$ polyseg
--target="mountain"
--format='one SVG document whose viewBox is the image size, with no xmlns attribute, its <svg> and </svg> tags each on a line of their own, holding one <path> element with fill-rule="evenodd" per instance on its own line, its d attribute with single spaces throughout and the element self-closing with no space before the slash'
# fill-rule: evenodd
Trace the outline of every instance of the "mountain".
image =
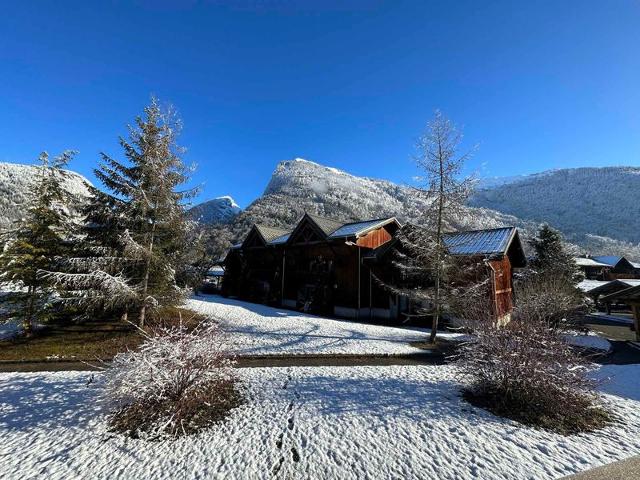
<svg viewBox="0 0 640 480">
<path fill-rule="evenodd" d="M 399 185 L 386 180 L 358 177 L 337 169 L 321 165 L 304 159 L 295 159 L 278 163 L 263 194 L 243 211 L 234 221 L 232 227 L 235 238 L 239 239 L 246 233 L 253 223 L 261 223 L 272 226 L 286 228 L 293 226 L 306 211 L 344 221 L 392 216 L 398 217 L 400 221 L 420 222 L 420 213 L 426 207 L 426 201 L 418 197 L 411 187 Z M 520 221 L 514 217 L 482 208 L 467 208 L 463 217 L 453 227 L 463 229 L 489 228 L 507 225 L 516 225 L 529 232 L 534 226 Z"/>
<path fill-rule="evenodd" d="M 627 250 L 627 256 L 634 250 L 640 251 L 640 167 L 607 167 L 595 168 L 558 169 L 527 176 L 506 178 L 503 182 L 493 179 L 488 183 L 481 184 L 484 188 L 479 189 L 470 201 L 470 205 L 494 210 L 536 223 L 545 222 L 562 231 L 569 240 L 595 252 L 602 248 L 614 248 L 620 251 Z"/>
<path fill-rule="evenodd" d="M 198 204 L 187 211 L 191 218 L 204 224 L 229 224 L 241 211 L 241 209 L 230 196 L 223 196 Z"/>
<path fill-rule="evenodd" d="M 6 228 L 24 215 L 28 204 L 29 193 L 31 186 L 39 174 L 39 167 L 26 165 L 0 162 L 0 229 Z M 72 213 L 77 213 L 90 196 L 89 188 L 92 184 L 80 174 L 64 169 L 61 173 L 64 179 L 64 187 L 73 199 L 71 207 Z"/>
<path fill-rule="evenodd" d="M 634 191 L 640 191 L 638 168 L 599 169 L 554 170 L 533 175 L 490 180 L 473 198 L 454 228 L 463 229 L 491 228 L 510 224 L 519 228 L 525 241 L 535 235 L 540 223 L 545 221 L 561 231 L 570 242 L 574 253 L 592 252 L 622 255 L 640 261 L 640 245 L 635 235 L 640 234 L 638 210 L 640 203 L 635 202 Z M 230 226 L 236 241 L 244 236 L 254 222 L 289 229 L 306 211 L 345 221 L 390 216 L 396 216 L 402 221 L 420 222 L 420 212 L 427 205 L 411 188 L 384 180 L 355 176 L 343 171 L 299 158 L 278 163 L 262 195 L 237 216 Z"/>
</svg>

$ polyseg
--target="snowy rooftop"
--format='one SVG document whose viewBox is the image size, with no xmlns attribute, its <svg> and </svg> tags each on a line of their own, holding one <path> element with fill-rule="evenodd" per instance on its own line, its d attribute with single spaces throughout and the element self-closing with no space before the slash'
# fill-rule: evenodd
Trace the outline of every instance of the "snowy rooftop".
<svg viewBox="0 0 640 480">
<path fill-rule="evenodd" d="M 389 218 L 385 218 L 344 224 L 330 235 L 329 238 L 338 238 L 343 237 L 356 236 L 379 227 L 383 226 L 396 220 L 394 216 Z"/>
<path fill-rule="evenodd" d="M 591 280 L 584 280 L 579 283 L 578 283 L 577 287 L 582 291 L 586 293 L 590 292 L 595 289 L 607 284 L 611 282 L 607 281 Z"/>
<path fill-rule="evenodd" d="M 606 267 L 610 266 L 609 264 L 596 261 L 591 258 L 577 257 L 575 259 L 576 264 L 581 267 Z"/>
<path fill-rule="evenodd" d="M 516 230 L 513 226 L 494 229 L 451 233 L 445 234 L 445 242 L 451 253 L 455 255 L 465 255 L 492 254 L 505 253 Z"/>
</svg>

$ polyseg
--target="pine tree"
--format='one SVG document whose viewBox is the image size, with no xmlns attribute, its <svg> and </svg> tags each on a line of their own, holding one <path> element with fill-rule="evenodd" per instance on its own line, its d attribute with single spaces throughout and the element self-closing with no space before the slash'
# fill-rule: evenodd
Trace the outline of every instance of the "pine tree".
<svg viewBox="0 0 640 480">
<path fill-rule="evenodd" d="M 56 268 L 69 249 L 69 238 L 73 229 L 71 220 L 68 216 L 68 196 L 63 186 L 64 173 L 62 169 L 73 158 L 75 151 L 65 151 L 51 161 L 48 154 L 44 151 L 39 158 L 40 163 L 39 174 L 30 193 L 30 205 L 24 218 L 18 222 L 15 229 L 7 233 L 7 240 L 3 251 L 0 255 L 0 280 L 11 283 L 21 290 L 12 294 L 9 300 L 13 305 L 9 315 L 22 319 L 24 333 L 31 336 L 34 321 L 47 321 L 53 314 L 53 307 L 49 299 L 51 288 L 50 281 L 41 274 Z"/>
<path fill-rule="evenodd" d="M 561 234 L 546 224 L 542 224 L 538 232 L 537 236 L 529 241 L 530 246 L 532 247 L 535 253 L 535 257 L 531 262 L 530 268 L 537 274 L 561 277 L 575 284 L 581 280 L 581 274 L 572 256 L 567 250 Z"/>
<path fill-rule="evenodd" d="M 101 163 L 95 174 L 108 192 L 93 191 L 94 197 L 88 209 L 85 233 L 88 252 L 69 262 L 70 270 L 52 275 L 60 289 L 67 292 L 67 299 L 87 308 L 118 309 L 126 316 L 130 310 L 138 310 L 138 324 L 143 327 L 149 307 L 175 303 L 184 293 L 176 286 L 175 273 L 184 247 L 187 230 L 184 201 L 194 194 L 194 190 L 178 190 L 188 179 L 189 170 L 181 160 L 182 149 L 175 142 L 181 125 L 171 110 L 163 111 L 155 97 L 144 111 L 144 117 L 137 117 L 134 125 L 129 127 L 129 139 L 119 138 L 127 162 L 119 161 L 103 153 Z"/>
</svg>

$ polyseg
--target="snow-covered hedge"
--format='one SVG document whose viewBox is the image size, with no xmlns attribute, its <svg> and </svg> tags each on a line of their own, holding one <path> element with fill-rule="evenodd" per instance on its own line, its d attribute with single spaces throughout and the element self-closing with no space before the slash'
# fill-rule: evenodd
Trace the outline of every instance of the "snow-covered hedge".
<svg viewBox="0 0 640 480">
<path fill-rule="evenodd" d="M 221 331 L 213 324 L 208 324 L 189 331 L 185 328 L 160 329 L 147 335 L 147 339 L 137 350 L 118 354 L 106 372 L 106 380 L 103 395 L 113 411 L 108 422 L 114 430 L 123 432 L 135 437 L 140 436 L 150 438 L 188 434 L 224 418 L 230 409 L 238 405 L 240 400 L 233 368 L 234 361 L 227 353 Z"/>
</svg>

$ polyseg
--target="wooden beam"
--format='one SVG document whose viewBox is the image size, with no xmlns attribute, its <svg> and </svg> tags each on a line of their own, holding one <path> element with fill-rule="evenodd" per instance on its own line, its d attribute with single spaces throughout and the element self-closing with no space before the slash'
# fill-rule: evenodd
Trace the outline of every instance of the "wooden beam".
<svg viewBox="0 0 640 480">
<path fill-rule="evenodd" d="M 634 320 L 634 325 L 636 341 L 640 341 L 640 303 L 632 303 L 631 306 L 633 314 Z"/>
</svg>

